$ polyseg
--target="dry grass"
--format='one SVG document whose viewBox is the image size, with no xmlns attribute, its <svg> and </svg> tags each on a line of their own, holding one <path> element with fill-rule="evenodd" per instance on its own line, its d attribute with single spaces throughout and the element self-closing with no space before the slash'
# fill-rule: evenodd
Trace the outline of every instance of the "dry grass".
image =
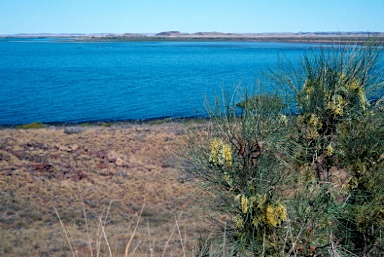
<svg viewBox="0 0 384 257">
<path fill-rule="evenodd" d="M 183 138 L 186 123 L 169 123 L 158 124 L 113 124 L 109 127 L 100 126 L 78 127 L 51 127 L 43 129 L 29 130 L 1 129 L 0 135 L 0 256 L 98 256 L 125 256 L 128 241 L 130 244 L 128 257 L 134 250 L 134 256 L 180 256 L 193 253 L 199 233 L 204 226 L 203 221 L 204 213 L 200 206 L 203 194 L 194 183 L 184 181 L 178 171 L 178 164 L 173 152 L 177 146 L 177 142 Z M 145 201 L 146 205 L 140 216 L 140 221 L 136 228 L 137 215 Z"/>
</svg>

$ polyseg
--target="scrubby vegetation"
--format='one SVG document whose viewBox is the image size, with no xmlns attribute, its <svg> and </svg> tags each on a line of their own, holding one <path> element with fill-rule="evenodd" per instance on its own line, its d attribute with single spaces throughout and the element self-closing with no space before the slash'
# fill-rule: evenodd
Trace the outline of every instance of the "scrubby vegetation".
<svg viewBox="0 0 384 257">
<path fill-rule="evenodd" d="M 297 67 L 288 60 L 281 60 L 270 72 L 270 77 L 277 87 L 277 94 L 269 95 L 262 92 L 256 96 L 245 91 L 230 98 L 216 99 L 214 106 L 208 103 L 207 108 L 210 119 L 207 128 L 191 132 L 182 154 L 188 172 L 196 175 L 215 196 L 212 205 L 212 220 L 222 229 L 217 241 L 211 240 L 211 255 L 266 256 L 384 256 L 384 235 L 384 114 L 381 107 L 383 83 L 381 57 L 382 48 L 374 44 L 367 46 L 341 46 L 330 48 L 313 49 L 301 59 Z M 242 108 L 239 116 L 238 106 Z"/>
<path fill-rule="evenodd" d="M 18 129 L 39 129 L 44 128 L 44 125 L 40 122 L 34 122 L 32 123 L 19 125 L 14 128 Z"/>
</svg>

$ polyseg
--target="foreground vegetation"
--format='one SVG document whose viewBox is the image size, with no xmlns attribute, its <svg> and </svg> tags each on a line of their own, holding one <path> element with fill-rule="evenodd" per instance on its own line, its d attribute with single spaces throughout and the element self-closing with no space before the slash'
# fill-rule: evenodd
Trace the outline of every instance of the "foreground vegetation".
<svg viewBox="0 0 384 257">
<path fill-rule="evenodd" d="M 217 253 L 210 251 L 210 255 L 223 256 L 384 256 L 384 115 L 382 107 L 383 83 L 381 57 L 382 48 L 375 45 L 360 47 L 348 46 L 316 49 L 302 57 L 298 67 L 283 59 L 271 70 L 269 75 L 276 85 L 276 94 L 250 94 L 245 90 L 237 95 L 216 100 L 215 104 L 207 107 L 211 119 L 207 131 L 192 132 L 186 144 L 186 151 L 182 153 L 188 170 L 204 181 L 204 185 L 215 194 L 215 203 L 213 207 L 220 215 L 211 219 L 220 226 L 226 237 L 211 242 Z M 237 108 L 242 108 L 240 117 Z"/>
</svg>

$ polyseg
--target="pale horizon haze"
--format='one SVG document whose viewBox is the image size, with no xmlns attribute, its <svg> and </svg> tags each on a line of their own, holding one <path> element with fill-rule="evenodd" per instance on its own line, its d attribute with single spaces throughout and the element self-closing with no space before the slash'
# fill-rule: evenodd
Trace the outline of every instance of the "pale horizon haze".
<svg viewBox="0 0 384 257">
<path fill-rule="evenodd" d="M 218 31 L 218 32 L 237 33 L 308 32 L 384 32 L 384 0 L 259 0 L 239 0 L 235 1 L 217 0 L 164 0 L 160 1 L 152 0 L 0 0 L 0 35 L 24 33 L 153 33 L 172 30 L 186 33 Z"/>
</svg>

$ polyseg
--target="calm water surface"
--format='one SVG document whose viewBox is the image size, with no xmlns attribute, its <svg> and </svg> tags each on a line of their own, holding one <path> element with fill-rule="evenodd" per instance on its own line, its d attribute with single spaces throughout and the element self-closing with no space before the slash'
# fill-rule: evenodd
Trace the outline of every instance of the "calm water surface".
<svg viewBox="0 0 384 257">
<path fill-rule="evenodd" d="M 11 125 L 34 122 L 70 122 L 135 120 L 170 117 L 204 116 L 203 103 L 204 94 L 210 96 L 224 88 L 230 91 L 233 86 L 240 83 L 245 86 L 254 85 L 262 70 L 276 63 L 278 54 L 283 54 L 295 61 L 311 45 L 280 43 L 231 42 L 81 42 L 59 39 L 0 39 L 0 125 Z M 260 86 L 268 88 L 269 84 L 263 82 Z"/>
</svg>

